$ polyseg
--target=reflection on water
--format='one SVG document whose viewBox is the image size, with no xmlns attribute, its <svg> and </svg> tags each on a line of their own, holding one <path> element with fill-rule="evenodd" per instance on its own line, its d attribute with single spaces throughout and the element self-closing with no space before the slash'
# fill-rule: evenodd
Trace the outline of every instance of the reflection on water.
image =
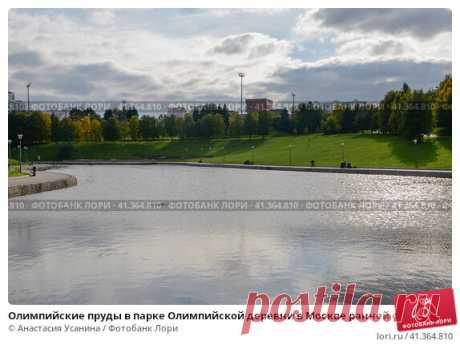
<svg viewBox="0 0 460 345">
<path fill-rule="evenodd" d="M 284 291 L 293 295 L 303 291 L 313 292 L 320 285 L 330 286 L 331 282 L 357 282 L 359 292 L 367 291 L 384 293 L 384 302 L 391 303 L 394 293 L 435 289 L 451 286 L 451 212 L 230 212 L 34 212 L 9 212 L 9 302 L 16 304 L 243 304 L 249 290 L 264 291 L 272 295 Z M 61 170 L 78 176 L 79 185 L 72 188 L 24 197 L 28 199 L 336 199 L 451 199 L 451 179 L 307 173 L 162 166 L 75 166 Z"/>
</svg>

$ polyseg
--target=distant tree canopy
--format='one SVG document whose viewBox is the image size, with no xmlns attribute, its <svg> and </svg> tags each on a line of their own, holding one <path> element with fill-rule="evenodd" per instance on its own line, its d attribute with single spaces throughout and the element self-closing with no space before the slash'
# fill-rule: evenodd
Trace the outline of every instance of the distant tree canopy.
<svg viewBox="0 0 460 345">
<path fill-rule="evenodd" d="M 434 96 L 434 119 L 435 125 L 443 130 L 447 135 L 451 135 L 452 131 L 452 75 L 447 75 L 445 79 L 441 82 Z"/>
<path fill-rule="evenodd" d="M 401 89 L 388 91 L 378 107 L 371 106 L 366 108 L 358 107 L 353 109 L 347 108 L 336 109 L 332 113 L 323 115 L 321 126 L 322 131 L 326 134 L 344 132 L 367 131 L 383 134 L 403 136 L 410 140 L 415 140 L 419 144 L 423 139 L 423 135 L 432 133 L 436 127 L 442 135 L 451 135 L 452 131 L 452 76 L 448 74 L 435 90 L 412 90 L 408 84 L 404 83 Z"/>
<path fill-rule="evenodd" d="M 158 117 L 148 116 L 140 116 L 135 107 L 125 107 L 106 110 L 102 117 L 90 108 L 84 109 L 71 109 L 68 115 L 62 118 L 43 112 L 10 112 L 8 116 L 9 138 L 17 144 L 17 134 L 23 134 L 23 144 L 28 145 L 53 141 L 84 141 L 151 140 L 163 137 L 191 138 L 196 137 L 211 138 L 215 137 L 266 136 L 275 131 L 291 135 L 320 132 L 327 134 L 367 131 L 375 134 L 396 135 L 403 136 L 410 140 L 422 141 L 424 134 L 430 134 L 435 129 L 443 135 L 452 135 L 452 76 L 448 74 L 435 90 L 413 90 L 405 82 L 399 90 L 391 90 L 386 93 L 379 105 L 353 106 L 338 107 L 329 112 L 325 112 L 312 102 L 299 103 L 291 115 L 287 109 L 253 112 L 243 116 L 236 112 L 229 111 L 226 105 L 207 104 L 194 108 L 192 112 L 184 116 L 162 115 Z"/>
</svg>

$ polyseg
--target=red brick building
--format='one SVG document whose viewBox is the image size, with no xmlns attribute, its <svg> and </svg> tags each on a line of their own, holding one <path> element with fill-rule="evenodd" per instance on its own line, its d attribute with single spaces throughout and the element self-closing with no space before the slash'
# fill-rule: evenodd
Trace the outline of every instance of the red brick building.
<svg viewBox="0 0 460 345">
<path fill-rule="evenodd" d="M 259 98 L 255 99 L 246 99 L 246 112 L 249 113 L 253 112 L 270 111 L 272 108 L 273 104 L 272 100 L 264 98 Z"/>
</svg>

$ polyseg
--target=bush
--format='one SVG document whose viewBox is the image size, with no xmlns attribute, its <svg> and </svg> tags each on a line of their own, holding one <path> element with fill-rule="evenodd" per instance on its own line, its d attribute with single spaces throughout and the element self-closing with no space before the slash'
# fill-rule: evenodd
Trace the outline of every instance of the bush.
<svg viewBox="0 0 460 345">
<path fill-rule="evenodd" d="M 57 160 L 60 161 L 68 159 L 71 159 L 73 154 L 74 149 L 73 145 L 69 144 L 63 146 L 61 146 L 58 151 L 56 157 Z"/>
<path fill-rule="evenodd" d="M 243 164 L 248 165 L 252 165 L 255 163 L 250 160 L 245 160 L 243 163 Z"/>
<path fill-rule="evenodd" d="M 452 133 L 451 132 L 449 128 L 445 127 L 438 127 L 433 130 L 433 134 L 436 134 L 438 136 L 451 136 Z"/>
</svg>

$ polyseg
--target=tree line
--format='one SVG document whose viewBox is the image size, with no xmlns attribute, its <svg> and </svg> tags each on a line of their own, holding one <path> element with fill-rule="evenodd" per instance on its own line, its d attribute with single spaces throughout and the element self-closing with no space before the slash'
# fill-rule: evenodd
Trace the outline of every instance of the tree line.
<svg viewBox="0 0 460 345">
<path fill-rule="evenodd" d="M 28 144 L 53 142 L 139 140 L 152 140 L 164 137 L 193 138 L 200 138 L 254 136 L 265 136 L 275 132 L 296 135 L 319 132 L 330 134 L 364 131 L 377 134 L 399 135 L 418 142 L 422 140 L 424 134 L 430 134 L 436 129 L 439 134 L 452 135 L 452 76 L 448 74 L 436 89 L 426 91 L 420 90 L 412 90 L 405 82 L 400 90 L 389 90 L 378 106 L 356 106 L 352 107 L 338 106 L 331 112 L 326 112 L 312 102 L 300 103 L 291 115 L 287 109 L 253 112 L 243 116 L 236 112 L 229 111 L 226 105 L 207 104 L 188 113 L 184 116 L 162 115 L 158 117 L 150 116 L 140 116 L 135 108 L 109 109 L 101 116 L 92 109 L 72 109 L 67 116 L 60 118 L 54 114 L 36 111 L 28 112 L 9 112 L 9 137 L 16 143 L 18 132 L 23 134 L 24 144 Z"/>
</svg>

